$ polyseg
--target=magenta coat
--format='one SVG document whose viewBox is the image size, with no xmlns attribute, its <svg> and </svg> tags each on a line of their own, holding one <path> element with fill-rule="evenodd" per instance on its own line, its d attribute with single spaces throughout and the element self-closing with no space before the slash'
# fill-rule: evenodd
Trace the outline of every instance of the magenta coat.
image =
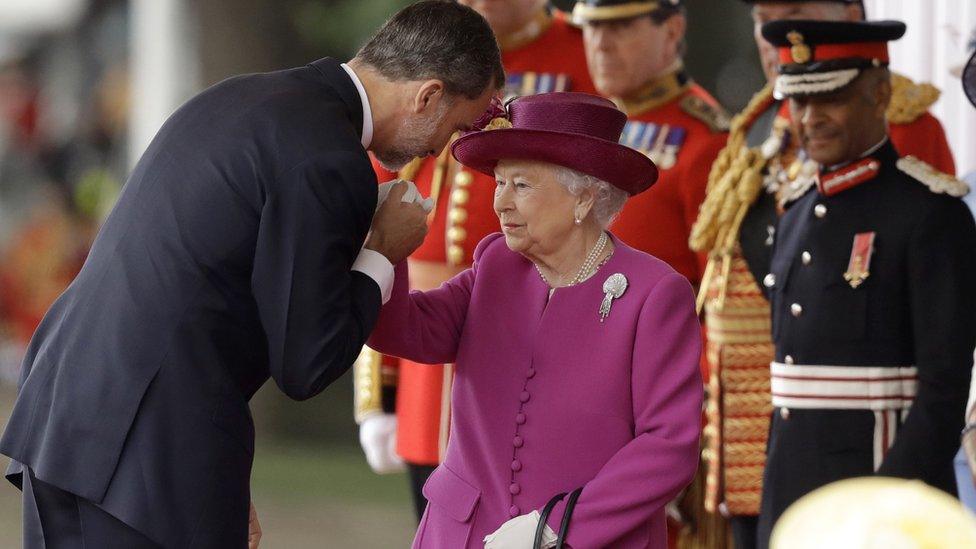
<svg viewBox="0 0 976 549">
<path fill-rule="evenodd" d="M 446 458 L 427 481 L 423 491 L 429 502 L 412 547 L 428 549 L 483 548 L 483 538 L 511 518 L 543 507 L 552 495 L 584 486 L 573 516 L 567 540 L 573 549 L 608 548 L 666 548 L 665 505 L 691 481 L 697 466 L 701 420 L 702 384 L 698 363 L 702 343 L 690 283 L 665 263 L 613 239 L 617 251 L 593 277 L 576 286 L 557 289 L 547 305 L 547 287 L 530 261 L 509 249 L 500 234 L 490 235 L 477 246 L 474 265 L 432 292 L 408 292 L 406 264 L 397 265 L 392 299 L 384 306 L 369 344 L 379 351 L 424 363 L 456 363 L 452 423 Z M 603 323 L 598 319 L 604 281 L 613 273 L 624 273 L 630 285 Z M 557 505 L 548 521 L 557 532 L 564 505 Z"/>
</svg>

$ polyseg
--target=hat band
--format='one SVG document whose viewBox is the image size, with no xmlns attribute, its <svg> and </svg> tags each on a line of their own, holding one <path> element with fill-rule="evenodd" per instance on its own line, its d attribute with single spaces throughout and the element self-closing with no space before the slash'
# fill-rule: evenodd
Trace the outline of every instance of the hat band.
<svg viewBox="0 0 976 549">
<path fill-rule="evenodd" d="M 774 89 L 774 96 L 777 100 L 799 95 L 811 95 L 836 91 L 851 83 L 860 73 L 860 69 L 854 68 L 825 72 L 790 75 L 782 74 L 777 77 Z"/>
<path fill-rule="evenodd" d="M 572 12 L 572 19 L 575 24 L 584 24 L 591 21 L 597 21 L 617 19 L 625 19 L 651 13 L 660 7 L 660 2 L 652 2 L 641 1 L 607 6 L 600 6 L 588 5 L 580 2 L 575 5 Z"/>
<path fill-rule="evenodd" d="M 834 44 L 826 44 L 813 46 L 812 50 L 813 56 L 806 63 L 818 62 L 849 58 L 861 58 L 871 60 L 876 59 L 887 64 L 889 60 L 887 42 L 860 42 L 858 43 Z M 784 64 L 795 64 L 792 47 L 788 46 L 779 48 L 780 62 Z"/>
</svg>

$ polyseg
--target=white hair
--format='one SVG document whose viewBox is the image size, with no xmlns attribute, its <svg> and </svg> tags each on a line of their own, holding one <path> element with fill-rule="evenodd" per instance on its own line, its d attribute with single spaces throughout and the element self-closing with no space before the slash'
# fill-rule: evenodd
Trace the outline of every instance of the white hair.
<svg viewBox="0 0 976 549">
<path fill-rule="evenodd" d="M 592 212 L 600 226 L 605 229 L 612 223 L 622 209 L 629 196 L 627 192 L 601 179 L 563 166 L 553 165 L 555 180 L 564 186 L 573 196 L 579 196 L 584 190 L 589 189 L 594 193 L 594 201 Z"/>
</svg>

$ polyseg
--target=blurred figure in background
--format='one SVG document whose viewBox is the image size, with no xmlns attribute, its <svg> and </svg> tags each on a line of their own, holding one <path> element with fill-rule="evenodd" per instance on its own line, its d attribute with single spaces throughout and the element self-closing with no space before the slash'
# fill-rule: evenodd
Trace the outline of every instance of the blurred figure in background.
<svg viewBox="0 0 976 549">
<path fill-rule="evenodd" d="M 833 21 L 858 21 L 864 18 L 863 6 L 856 0 L 746 0 L 752 7 L 754 38 L 768 85 L 755 95 L 747 107 L 733 119 L 729 142 L 712 169 L 706 198 L 692 234 L 691 247 L 710 256 L 699 298 L 699 307 L 704 309 L 707 338 L 705 357 L 710 367 L 704 457 L 706 468 L 704 506 L 714 530 L 725 530 L 722 517 L 729 517 L 736 548 L 754 548 L 770 412 L 769 365 L 773 357 L 769 305 L 762 292 L 762 281 L 768 272 L 780 202 L 794 184 L 803 185 L 815 175 L 815 165 L 803 160 L 800 144 L 791 131 L 787 103 L 773 96 L 773 84 L 780 60 L 778 51 L 761 36 L 761 25 L 771 20 L 802 19 Z M 938 97 L 938 90 L 927 84 L 912 84 L 906 77 L 892 75 L 893 95 L 887 114 L 891 140 L 901 154 L 914 155 L 951 174 L 955 167 L 941 126 L 927 110 Z M 715 544 L 726 538 L 724 532 L 702 533 Z"/>
<path fill-rule="evenodd" d="M 407 468 L 417 520 L 422 514 L 427 502 L 421 491 L 425 481 L 442 459 L 446 448 L 451 416 L 450 396 L 453 374 L 453 365 L 425 365 L 403 359 L 386 357 L 366 348 L 355 366 L 356 419 L 360 426 L 360 439 L 370 466 L 379 474 Z M 428 220 L 430 232 L 424 243 L 410 258 L 410 288 L 423 291 L 434 289 L 470 265 L 475 247 L 486 235 L 499 230 L 498 220 L 491 207 L 495 183 L 491 177 L 462 166 L 445 148 L 438 156 L 414 160 L 397 174 L 375 165 L 380 182 L 397 178 L 415 181 L 421 193 L 434 199 L 435 207 Z M 558 91 L 594 92 L 586 66 L 581 32 L 568 24 L 561 14 L 550 12 L 544 0 L 459 0 L 485 17 L 498 40 L 506 73 L 505 97 L 511 97 Z"/>
<path fill-rule="evenodd" d="M 688 248 L 688 237 L 704 196 L 710 166 L 727 139 L 728 116 L 710 94 L 694 82 L 684 69 L 683 59 L 686 22 L 685 10 L 679 0 L 646 0 L 623 2 L 616 0 L 578 0 L 573 11 L 573 21 L 583 26 L 589 71 L 598 91 L 615 102 L 629 117 L 620 142 L 642 152 L 653 160 L 661 171 L 660 180 L 653 188 L 629 201 L 613 226 L 614 233 L 631 246 L 662 259 L 687 278 L 696 288 L 701 279 L 705 259 Z"/>
</svg>

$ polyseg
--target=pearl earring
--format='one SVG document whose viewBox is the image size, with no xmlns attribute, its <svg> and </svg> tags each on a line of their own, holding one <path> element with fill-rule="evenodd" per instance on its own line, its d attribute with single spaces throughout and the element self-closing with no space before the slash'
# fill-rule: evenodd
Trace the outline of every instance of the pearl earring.
<svg viewBox="0 0 976 549">
<path fill-rule="evenodd" d="M 577 217 L 574 220 L 576 225 L 580 225 L 581 223 L 581 219 Z"/>
</svg>

